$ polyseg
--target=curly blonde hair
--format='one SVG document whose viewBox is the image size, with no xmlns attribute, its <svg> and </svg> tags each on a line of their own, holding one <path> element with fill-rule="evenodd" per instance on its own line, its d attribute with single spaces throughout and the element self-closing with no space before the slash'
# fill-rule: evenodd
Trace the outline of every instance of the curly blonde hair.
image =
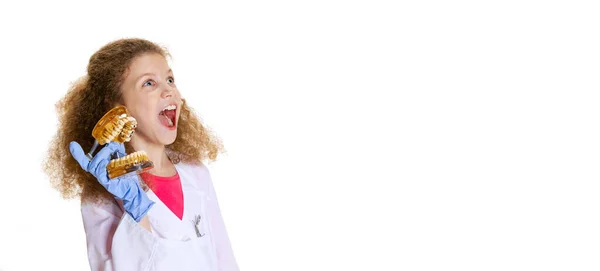
<svg viewBox="0 0 600 271">
<path fill-rule="evenodd" d="M 59 121 L 57 133 L 52 140 L 43 167 L 50 180 L 53 187 L 61 192 L 62 196 L 67 199 L 80 196 L 81 200 L 99 200 L 113 198 L 99 183 L 92 175 L 83 170 L 71 155 L 69 149 L 69 142 L 74 141 L 79 142 L 84 150 L 90 150 L 94 142 L 91 132 L 97 121 L 121 99 L 121 93 L 120 88 L 124 79 L 124 75 L 132 62 L 139 56 L 150 53 L 159 54 L 166 58 L 170 57 L 167 49 L 147 40 L 134 38 L 136 39 L 122 39 L 111 42 L 104 46 L 91 56 L 87 68 L 87 74 L 72 84 L 68 92 L 56 105 L 56 109 Z M 184 100 L 181 110 L 177 131 L 177 137 L 173 144 L 166 146 L 167 154 L 173 163 L 185 162 L 197 164 L 204 160 L 215 161 L 219 153 L 224 152 L 223 144 L 207 127 L 203 126 L 196 114 L 187 104 Z M 133 149 L 130 144 L 125 143 L 126 150 L 129 154 Z"/>
</svg>

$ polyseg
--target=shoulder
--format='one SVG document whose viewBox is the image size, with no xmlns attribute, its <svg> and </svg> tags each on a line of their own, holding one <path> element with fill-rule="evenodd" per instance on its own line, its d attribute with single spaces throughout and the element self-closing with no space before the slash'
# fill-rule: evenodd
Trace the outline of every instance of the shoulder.
<svg viewBox="0 0 600 271">
<path fill-rule="evenodd" d="M 198 161 L 193 163 L 189 162 L 182 162 L 175 164 L 176 167 L 178 172 L 185 172 L 183 173 L 194 175 L 198 177 L 210 177 L 210 173 L 209 170 L 206 165 L 202 162 Z"/>
<path fill-rule="evenodd" d="M 81 212 L 84 218 L 89 217 L 96 217 L 111 216 L 120 217 L 124 212 L 123 203 L 114 199 L 99 199 L 93 200 L 89 200 L 83 200 L 81 203 Z"/>
<path fill-rule="evenodd" d="M 203 190 L 207 189 L 212 182 L 210 172 L 206 165 L 199 161 L 195 163 L 186 162 L 182 162 L 175 164 L 176 168 L 181 180 L 182 184 L 189 184 L 195 187 Z"/>
</svg>

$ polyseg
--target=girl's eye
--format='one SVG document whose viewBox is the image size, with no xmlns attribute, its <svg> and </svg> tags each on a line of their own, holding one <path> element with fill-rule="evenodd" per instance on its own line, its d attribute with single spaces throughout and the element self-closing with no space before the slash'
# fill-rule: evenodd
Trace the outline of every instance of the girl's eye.
<svg viewBox="0 0 600 271">
<path fill-rule="evenodd" d="M 143 85 L 143 87 L 150 86 L 154 85 L 153 84 L 153 81 L 151 80 L 146 81 Z"/>
<path fill-rule="evenodd" d="M 169 77 L 167 80 L 168 82 L 172 84 L 172 83 L 176 82 L 175 81 L 173 77 Z"/>
</svg>

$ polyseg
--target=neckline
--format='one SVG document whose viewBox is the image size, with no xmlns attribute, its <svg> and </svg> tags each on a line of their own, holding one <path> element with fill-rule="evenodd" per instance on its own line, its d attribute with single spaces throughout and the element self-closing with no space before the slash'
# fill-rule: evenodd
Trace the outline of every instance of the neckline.
<svg viewBox="0 0 600 271">
<path fill-rule="evenodd" d="M 156 175 L 146 172 L 142 173 L 149 177 L 154 181 L 173 181 L 179 179 L 179 173 L 177 172 L 172 176 L 160 176 Z"/>
</svg>

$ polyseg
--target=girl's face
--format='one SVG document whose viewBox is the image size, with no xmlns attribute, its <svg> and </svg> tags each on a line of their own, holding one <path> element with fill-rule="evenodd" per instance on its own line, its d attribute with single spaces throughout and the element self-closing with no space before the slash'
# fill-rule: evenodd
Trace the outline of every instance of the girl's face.
<svg viewBox="0 0 600 271">
<path fill-rule="evenodd" d="M 123 104 L 129 112 L 137 121 L 138 125 L 134 134 L 133 139 L 142 140 L 147 144 L 164 145 L 169 145 L 175 141 L 177 134 L 177 126 L 180 113 L 181 101 L 181 96 L 175 84 L 174 76 L 165 58 L 159 54 L 151 53 L 139 56 L 131 63 L 125 77 L 121 88 Z"/>
</svg>

